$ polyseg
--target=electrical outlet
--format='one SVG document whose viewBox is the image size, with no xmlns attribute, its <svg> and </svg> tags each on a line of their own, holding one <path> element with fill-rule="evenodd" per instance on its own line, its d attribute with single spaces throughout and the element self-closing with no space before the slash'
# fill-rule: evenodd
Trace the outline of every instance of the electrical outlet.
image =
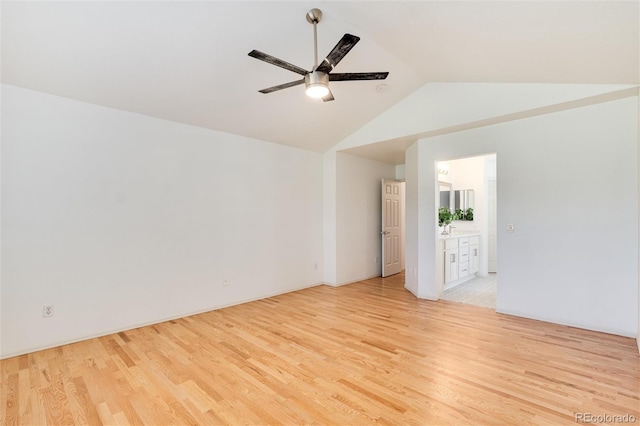
<svg viewBox="0 0 640 426">
<path fill-rule="evenodd" d="M 314 270 L 317 271 L 318 269 L 318 263 L 315 263 L 314 266 Z"/>
<path fill-rule="evenodd" d="M 510 233 L 515 233 L 515 223 L 513 222 L 509 222 L 507 225 L 507 232 Z"/>
<path fill-rule="evenodd" d="M 377 264 L 379 262 L 379 258 L 376 256 L 374 260 L 375 263 Z"/>
<path fill-rule="evenodd" d="M 52 305 L 44 305 L 43 308 L 43 317 L 52 317 L 54 314 L 54 306 Z"/>
<path fill-rule="evenodd" d="M 228 280 L 224 280 L 223 284 L 224 286 L 228 286 L 229 284 Z"/>
</svg>

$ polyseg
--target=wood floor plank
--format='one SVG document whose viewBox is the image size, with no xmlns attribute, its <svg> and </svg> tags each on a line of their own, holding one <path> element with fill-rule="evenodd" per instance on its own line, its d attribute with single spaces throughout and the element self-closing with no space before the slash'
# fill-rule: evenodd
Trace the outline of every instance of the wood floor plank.
<svg viewBox="0 0 640 426">
<path fill-rule="evenodd" d="M 164 425 L 309 424 L 454 425 L 465 424 L 574 425 L 578 413 L 634 416 L 640 423 L 640 356 L 632 339 L 499 314 L 488 309 L 444 301 L 434 302 L 415 298 L 404 287 L 403 273 L 392 277 L 372 279 L 340 287 L 320 286 L 248 303 L 0 361 L 0 423 L 34 425 L 131 424 Z"/>
</svg>

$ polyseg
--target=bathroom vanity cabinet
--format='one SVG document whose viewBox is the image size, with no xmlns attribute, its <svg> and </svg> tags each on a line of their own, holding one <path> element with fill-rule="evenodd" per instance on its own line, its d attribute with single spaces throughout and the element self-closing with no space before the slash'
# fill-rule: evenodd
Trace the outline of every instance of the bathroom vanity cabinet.
<svg viewBox="0 0 640 426">
<path fill-rule="evenodd" d="M 452 235 L 441 238 L 442 246 L 444 266 L 443 270 L 444 274 L 443 281 L 445 288 L 449 288 L 471 279 L 474 278 L 479 269 L 479 234 L 463 234 L 461 235 Z"/>
</svg>

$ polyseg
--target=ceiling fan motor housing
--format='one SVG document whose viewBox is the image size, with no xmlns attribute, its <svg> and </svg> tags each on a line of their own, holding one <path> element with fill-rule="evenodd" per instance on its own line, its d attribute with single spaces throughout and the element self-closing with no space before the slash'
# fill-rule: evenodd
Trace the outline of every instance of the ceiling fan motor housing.
<svg viewBox="0 0 640 426">
<path fill-rule="evenodd" d="M 324 96 L 329 92 L 328 88 L 329 78 L 328 74 L 320 71 L 314 71 L 309 73 L 304 76 L 304 80 L 307 92 L 310 96 L 316 97 L 320 97 Z M 315 96 L 313 95 L 314 91 L 319 94 Z"/>
<path fill-rule="evenodd" d="M 328 74 L 320 71 L 315 71 L 309 73 L 305 75 L 304 80 L 305 80 L 305 84 L 308 88 L 311 85 L 323 85 L 327 86 L 329 82 L 329 78 Z"/>
</svg>

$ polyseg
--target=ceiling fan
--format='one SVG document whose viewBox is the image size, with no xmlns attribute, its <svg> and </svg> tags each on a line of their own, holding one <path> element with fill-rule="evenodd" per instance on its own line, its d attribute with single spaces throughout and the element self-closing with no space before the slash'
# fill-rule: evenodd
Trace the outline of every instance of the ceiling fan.
<svg viewBox="0 0 640 426">
<path fill-rule="evenodd" d="M 302 75 L 302 79 L 286 83 L 260 90 L 259 92 L 266 94 L 305 83 L 306 89 L 306 95 L 315 98 L 322 98 L 324 102 L 335 100 L 329 86 L 329 81 L 374 80 L 385 80 L 389 72 L 345 73 L 331 73 L 337 65 L 355 45 L 361 38 L 350 34 L 345 34 L 322 62 L 318 65 L 317 32 L 317 25 L 322 17 L 322 11 L 314 7 L 306 15 L 306 20 L 314 26 L 314 65 L 311 72 L 280 59 L 253 49 L 248 55 L 255 58 Z"/>
</svg>

